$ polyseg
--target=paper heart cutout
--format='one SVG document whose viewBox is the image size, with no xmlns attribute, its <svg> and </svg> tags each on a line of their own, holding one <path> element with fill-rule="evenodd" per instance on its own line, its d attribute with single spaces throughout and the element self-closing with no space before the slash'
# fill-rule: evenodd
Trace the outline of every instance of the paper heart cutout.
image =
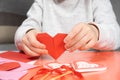
<svg viewBox="0 0 120 80">
<path fill-rule="evenodd" d="M 60 33 L 56 35 L 53 37 L 52 38 L 49 34 L 45 33 L 39 33 L 37 36 L 37 40 L 42 43 L 46 45 L 46 48 L 51 56 L 55 59 L 57 59 L 61 54 L 62 56 L 62 53 L 66 50 L 64 46 L 65 44 L 63 40 L 64 40 L 64 39 L 67 35 L 68 34 L 64 34 Z"/>
<path fill-rule="evenodd" d="M 7 63 L 0 64 L 0 71 L 7 71 L 15 69 L 21 66 L 20 65 L 18 62 L 5 62 Z"/>
</svg>

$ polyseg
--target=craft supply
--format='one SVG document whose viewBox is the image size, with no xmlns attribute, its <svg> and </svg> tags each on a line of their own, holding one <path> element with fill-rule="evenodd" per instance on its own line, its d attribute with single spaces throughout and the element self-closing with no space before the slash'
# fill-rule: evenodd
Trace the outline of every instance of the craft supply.
<svg viewBox="0 0 120 80">
<path fill-rule="evenodd" d="M 52 38 L 49 34 L 45 33 L 39 33 L 37 36 L 37 40 L 42 43 L 46 45 L 46 48 L 51 56 L 55 59 L 57 59 L 61 54 L 62 56 L 62 53 L 66 50 L 64 46 L 64 44 L 65 44 L 63 40 L 64 40 L 64 39 L 67 35 L 68 34 L 64 34 L 60 33 L 56 35 L 53 37 Z"/>
<path fill-rule="evenodd" d="M 72 63 L 72 67 L 77 71 L 80 72 L 90 72 L 99 71 L 103 71 L 107 69 L 107 67 L 101 64 L 91 63 L 83 61 L 74 61 L 76 62 Z"/>
<path fill-rule="evenodd" d="M 90 63 L 85 61 L 75 61 L 75 62 L 68 64 L 63 64 L 55 62 L 48 63 L 44 65 L 44 67 L 54 69 L 59 68 L 64 65 L 66 66 L 73 67 L 74 70 L 78 72 L 90 72 L 99 71 L 103 71 L 107 69 L 107 67 L 101 64 L 94 63 Z"/>
<path fill-rule="evenodd" d="M 17 62 L 8 62 L 0 64 L 0 71 L 7 71 L 15 69 L 20 67 L 20 64 Z"/>
</svg>

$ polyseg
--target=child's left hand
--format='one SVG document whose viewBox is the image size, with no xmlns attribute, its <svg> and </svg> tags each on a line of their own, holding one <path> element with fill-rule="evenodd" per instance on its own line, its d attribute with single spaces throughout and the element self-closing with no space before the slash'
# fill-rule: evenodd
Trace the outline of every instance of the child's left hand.
<svg viewBox="0 0 120 80">
<path fill-rule="evenodd" d="M 96 26 L 84 23 L 80 23 L 76 25 L 64 40 L 65 44 L 65 48 L 69 50 L 69 51 L 73 51 L 78 49 L 81 50 L 87 50 L 91 48 L 93 48 L 94 44 L 95 45 L 99 38 L 99 31 Z"/>
</svg>

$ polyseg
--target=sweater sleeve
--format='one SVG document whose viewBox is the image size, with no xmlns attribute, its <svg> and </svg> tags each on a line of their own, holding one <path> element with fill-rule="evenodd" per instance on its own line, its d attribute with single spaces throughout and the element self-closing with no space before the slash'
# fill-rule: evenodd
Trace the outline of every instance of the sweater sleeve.
<svg viewBox="0 0 120 80">
<path fill-rule="evenodd" d="M 118 23 L 117 22 L 116 17 L 113 10 L 110 0 L 93 0 L 93 11 L 94 21 L 97 26 L 98 26 L 99 32 L 99 40 L 94 47 L 95 49 L 104 50 L 114 50 L 118 48 L 119 48 L 120 44 L 120 28 Z"/>
<path fill-rule="evenodd" d="M 35 0 L 35 1 L 32 5 L 28 12 L 27 13 L 27 20 L 26 18 L 17 30 L 15 34 L 15 44 L 18 49 L 21 50 L 21 49 L 22 45 L 21 47 L 22 43 L 21 42 L 23 37 L 26 33 L 27 31 L 31 29 L 35 29 L 39 31 L 41 30 L 42 15 L 42 0 Z"/>
</svg>

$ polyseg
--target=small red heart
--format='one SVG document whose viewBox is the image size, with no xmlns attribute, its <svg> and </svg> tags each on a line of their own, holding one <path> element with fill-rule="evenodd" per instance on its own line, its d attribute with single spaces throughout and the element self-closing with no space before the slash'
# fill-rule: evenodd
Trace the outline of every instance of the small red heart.
<svg viewBox="0 0 120 80">
<path fill-rule="evenodd" d="M 57 59 L 61 54 L 62 56 L 62 53 L 66 50 L 64 46 L 65 44 L 63 40 L 64 40 L 64 39 L 67 35 L 68 34 L 64 34 L 60 33 L 56 35 L 53 37 L 52 38 L 49 34 L 45 33 L 39 33 L 37 36 L 37 40 L 42 43 L 46 45 L 46 48 L 51 56 L 55 59 Z"/>
<path fill-rule="evenodd" d="M 20 67 L 20 64 L 17 62 L 5 62 L 7 63 L 0 64 L 0 71 L 7 71 L 15 69 Z"/>
</svg>

